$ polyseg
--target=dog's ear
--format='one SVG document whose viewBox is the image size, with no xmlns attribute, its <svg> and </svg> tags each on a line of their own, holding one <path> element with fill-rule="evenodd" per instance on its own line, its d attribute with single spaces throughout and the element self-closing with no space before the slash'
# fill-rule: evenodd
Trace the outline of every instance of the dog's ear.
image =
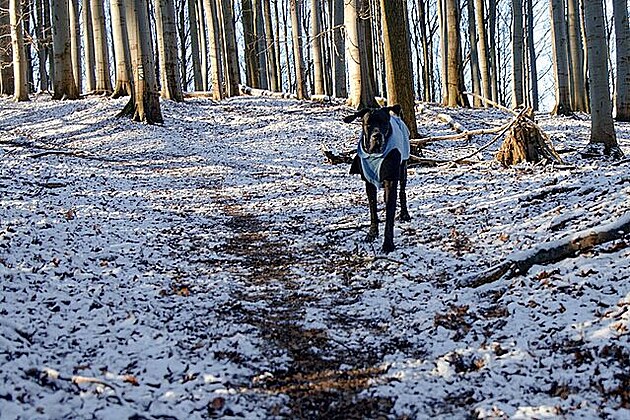
<svg viewBox="0 0 630 420">
<path fill-rule="evenodd" d="M 402 116 L 402 109 L 400 105 L 398 104 L 384 108 L 388 111 L 390 111 L 392 112 L 398 116 Z"/>
<path fill-rule="evenodd" d="M 349 123 L 353 122 L 356 118 L 362 118 L 366 113 L 370 112 L 370 108 L 365 108 L 363 109 L 358 111 L 353 114 L 346 116 L 343 120 L 344 122 Z"/>
</svg>

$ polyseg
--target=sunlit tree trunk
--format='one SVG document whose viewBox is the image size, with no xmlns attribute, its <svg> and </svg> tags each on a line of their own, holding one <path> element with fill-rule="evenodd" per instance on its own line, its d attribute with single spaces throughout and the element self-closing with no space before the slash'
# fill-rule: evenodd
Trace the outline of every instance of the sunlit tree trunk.
<svg viewBox="0 0 630 420">
<path fill-rule="evenodd" d="M 134 78 L 133 82 L 134 88 L 130 100 L 123 110 L 120 115 L 130 116 L 132 120 L 151 124 L 163 122 L 159 99 L 159 94 L 157 86 L 153 48 L 147 10 L 147 0 L 125 0 L 125 12 Z"/>
<path fill-rule="evenodd" d="M 373 89 L 370 89 L 366 73 L 371 66 L 366 63 L 367 59 L 365 52 L 360 46 L 365 43 L 364 39 L 365 35 L 363 28 L 363 23 L 359 16 L 361 0 L 344 0 L 344 19 L 346 34 L 345 42 L 346 50 L 346 61 L 348 69 L 349 85 L 349 92 L 347 104 L 354 108 L 376 107 L 378 105 L 375 98 Z"/>
<path fill-rule="evenodd" d="M 86 91 L 91 94 L 96 89 L 95 61 L 94 36 L 90 3 L 90 0 L 82 0 L 82 15 L 81 19 L 83 24 L 83 51 L 84 55 Z M 36 0 L 41 1 L 45 3 L 45 0 Z"/>
<path fill-rule="evenodd" d="M 345 43 L 342 30 L 342 26 L 344 23 L 344 0 L 334 0 L 333 19 L 334 30 L 333 37 L 333 49 L 332 53 L 333 57 L 334 89 L 335 96 L 339 98 L 343 98 L 347 97 L 346 77 L 345 54 Z"/>
<path fill-rule="evenodd" d="M 617 143 L 612 114 L 607 56 L 608 50 L 606 35 L 605 21 L 602 0 L 587 0 L 584 7 L 587 40 L 590 96 L 591 112 L 591 134 L 589 146 L 591 151 L 600 151 L 598 146 L 603 145 L 601 152 L 614 157 L 621 157 L 622 153 Z"/>
<path fill-rule="evenodd" d="M 627 0 L 613 0 L 613 9 L 616 40 L 616 53 L 617 81 L 616 85 L 617 89 L 616 100 L 616 120 L 621 121 L 630 122 L 630 26 L 628 14 L 628 5 Z"/>
<path fill-rule="evenodd" d="M 552 44 L 553 62 L 555 81 L 556 103 L 552 113 L 558 115 L 571 115 L 571 107 L 569 83 L 569 73 L 566 28 L 566 24 L 564 12 L 564 0 L 550 0 L 550 8 L 552 24 Z"/>
<path fill-rule="evenodd" d="M 111 94 L 112 88 L 109 69 L 109 57 L 107 35 L 105 24 L 105 16 L 103 0 L 90 0 L 90 8 L 94 38 L 95 66 L 95 89 L 96 93 Z"/>
<path fill-rule="evenodd" d="M 499 102 L 499 92 L 498 88 L 499 74 L 499 67 L 497 61 L 497 0 L 488 0 L 488 17 L 487 19 L 488 23 L 487 27 L 488 33 L 488 45 L 490 68 L 490 79 L 492 98 L 495 102 Z"/>
<path fill-rule="evenodd" d="M 524 102 L 523 84 L 524 76 L 523 78 L 524 34 L 523 7 L 522 0 L 512 0 L 512 69 L 512 106 L 515 108 L 525 103 Z"/>
<path fill-rule="evenodd" d="M 479 64 L 481 76 L 481 88 L 482 96 L 488 99 L 491 99 L 492 95 L 490 75 L 490 68 L 487 35 L 485 24 L 485 6 L 483 0 L 475 0 L 476 12 L 475 16 L 477 29 L 479 36 L 478 44 L 479 46 Z M 488 106 L 485 103 L 484 106 Z"/>
<path fill-rule="evenodd" d="M 198 0 L 196 3 L 197 18 L 200 49 L 201 66 L 202 90 L 204 91 L 208 91 L 209 83 L 208 77 L 209 73 L 208 40 L 206 28 L 206 22 L 203 4 L 203 0 Z"/>
<path fill-rule="evenodd" d="M 177 44 L 177 28 L 173 0 L 156 0 L 156 24 L 158 28 L 158 43 L 160 68 L 161 88 L 161 94 L 162 98 L 180 102 L 184 101 L 181 83 Z"/>
<path fill-rule="evenodd" d="M 588 99 L 587 101 L 588 90 L 586 86 L 584 75 L 584 52 L 585 47 L 582 41 L 580 26 L 581 28 L 581 23 L 579 11 L 579 0 L 567 0 L 568 20 L 567 19 L 569 59 L 570 69 L 570 76 L 572 109 L 576 111 L 588 112 Z"/>
<path fill-rule="evenodd" d="M 311 27 L 312 49 L 313 58 L 314 80 L 314 94 L 319 95 L 325 94 L 324 81 L 324 74 L 322 58 L 321 20 L 321 0 L 311 0 Z"/>
<path fill-rule="evenodd" d="M 445 0 L 445 10 L 447 41 L 447 51 L 442 51 L 446 58 L 447 73 L 445 82 L 446 84 L 444 104 L 450 107 L 454 107 L 459 105 L 463 105 L 461 90 L 460 89 L 462 84 L 460 79 L 462 65 L 461 61 L 459 17 L 459 9 L 457 0 Z"/>
<path fill-rule="evenodd" d="M 27 67 L 26 55 L 24 48 L 24 38 L 22 22 L 22 13 L 19 0 L 9 0 L 9 10 L 10 26 L 13 56 L 14 101 L 25 101 L 29 100 L 28 90 Z"/>
<path fill-rule="evenodd" d="M 55 71 L 53 77 L 54 81 L 53 86 L 54 88 L 53 99 L 78 99 L 79 93 L 74 78 L 72 63 L 69 12 L 69 0 L 52 0 L 51 6 L 52 10 L 53 32 L 53 49 L 55 65 L 54 67 Z"/>
<path fill-rule="evenodd" d="M 269 89 L 269 77 L 267 69 L 268 57 L 267 59 L 268 52 L 266 48 L 266 40 L 264 20 L 262 10 L 262 0 L 253 0 L 254 18 L 254 34 L 256 41 L 257 62 L 260 81 L 260 87 L 263 89 Z"/>
<path fill-rule="evenodd" d="M 244 37 L 245 47 L 246 82 L 250 86 L 254 88 L 260 88 L 260 77 L 258 65 L 257 46 L 254 27 L 254 12 L 252 0 L 241 0 L 242 21 Z"/>
<path fill-rule="evenodd" d="M 306 86 L 305 70 L 302 49 L 300 14 L 301 0 L 290 0 L 291 21 L 292 27 L 292 37 L 294 62 L 296 77 L 296 92 L 298 99 L 304 99 L 308 98 L 308 94 Z"/>
<path fill-rule="evenodd" d="M 132 77 L 130 52 L 127 34 L 127 25 L 123 0 L 111 0 L 110 4 L 111 16 L 112 38 L 114 46 L 116 71 L 116 81 L 112 97 L 115 98 L 131 94 L 132 85 L 131 82 Z"/>
<path fill-rule="evenodd" d="M 224 98 L 223 83 L 223 69 L 221 59 L 222 54 L 217 17 L 217 10 L 215 0 L 205 0 L 204 2 L 206 22 L 206 26 L 208 29 L 208 47 L 211 71 L 211 79 L 212 83 L 211 90 L 213 99 L 220 100 Z"/>
<path fill-rule="evenodd" d="M 82 91 L 82 76 L 81 53 L 80 20 L 79 0 L 70 0 L 70 7 L 69 11 L 70 27 L 71 50 L 72 60 L 73 76 L 79 95 Z"/>
<path fill-rule="evenodd" d="M 475 9 L 473 0 L 467 1 L 468 27 L 468 33 L 470 41 L 470 56 L 471 78 L 473 93 L 481 96 L 481 79 L 479 67 L 479 55 L 477 45 L 477 30 L 475 16 Z M 474 107 L 478 107 L 482 106 L 482 101 L 476 97 L 473 100 Z"/>
</svg>

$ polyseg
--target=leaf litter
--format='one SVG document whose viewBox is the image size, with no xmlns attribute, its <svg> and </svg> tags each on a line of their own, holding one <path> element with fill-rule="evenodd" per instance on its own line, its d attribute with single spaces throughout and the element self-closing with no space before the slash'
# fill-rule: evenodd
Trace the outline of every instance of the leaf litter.
<svg viewBox="0 0 630 420">
<path fill-rule="evenodd" d="M 618 219 L 630 210 L 628 164 L 582 159 L 579 152 L 589 134 L 587 117 L 539 119 L 568 165 L 559 168 L 525 165 L 504 169 L 489 160 L 498 147 L 478 153 L 479 164 L 412 168 L 407 193 L 412 222 L 396 224 L 396 251 L 386 256 L 363 241 L 368 221 L 366 198 L 360 180 L 347 174 L 347 165 L 328 165 L 320 149 L 322 143 L 341 151 L 355 148 L 358 126 L 341 123 L 349 110 L 341 105 L 246 97 L 217 102 L 201 99 L 162 103 L 166 125 L 150 126 L 115 118 L 125 99 L 55 102 L 41 96 L 29 104 L 0 100 L 0 418 L 199 418 L 216 417 L 369 418 L 536 417 L 551 416 L 624 417 L 630 415 L 629 388 L 630 251 L 627 237 L 551 265 L 533 267 L 527 274 L 473 288 L 458 287 L 458 279 L 485 269 L 515 252 Z M 446 110 L 426 105 L 472 129 L 501 125 L 509 116 L 495 110 Z M 480 136 L 467 141 L 440 141 L 428 145 L 424 154 L 452 160 L 485 144 L 490 137 Z M 420 133 L 433 136 L 449 134 L 449 127 L 429 113 L 418 113 Z M 630 154 L 630 124 L 617 124 L 621 149 Z"/>
</svg>

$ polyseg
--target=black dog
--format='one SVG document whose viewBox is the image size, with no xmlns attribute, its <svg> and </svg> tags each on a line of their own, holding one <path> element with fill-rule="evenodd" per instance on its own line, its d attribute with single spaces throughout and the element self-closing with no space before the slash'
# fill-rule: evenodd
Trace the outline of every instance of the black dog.
<svg viewBox="0 0 630 420">
<path fill-rule="evenodd" d="M 393 233 L 394 221 L 399 181 L 400 183 L 400 201 L 401 209 L 399 218 L 403 221 L 411 220 L 407 208 L 406 192 L 407 174 L 407 162 L 410 153 L 409 130 L 400 118 L 401 108 L 399 105 L 374 109 L 363 109 L 345 118 L 344 122 L 349 123 L 358 118 L 362 118 L 362 130 L 356 154 L 349 173 L 360 174 L 365 182 L 369 205 L 371 222 L 370 227 L 366 240 L 372 242 L 378 235 L 377 196 L 377 188 L 383 187 L 386 207 L 386 214 L 384 240 L 382 248 L 383 252 L 387 253 L 394 250 Z"/>
</svg>

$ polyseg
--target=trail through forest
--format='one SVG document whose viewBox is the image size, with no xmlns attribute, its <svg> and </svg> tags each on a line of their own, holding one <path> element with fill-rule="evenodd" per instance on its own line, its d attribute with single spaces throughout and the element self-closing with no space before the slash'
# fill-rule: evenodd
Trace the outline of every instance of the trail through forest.
<svg viewBox="0 0 630 420">
<path fill-rule="evenodd" d="M 203 99 L 163 103 L 164 126 L 143 125 L 114 117 L 125 101 L 94 98 L 72 102 L 54 102 L 39 96 L 31 105 L 0 100 L 0 418 L 211 418 L 427 418 L 576 416 L 621 418 L 630 414 L 629 236 L 550 265 L 532 267 L 526 274 L 472 288 L 460 286 L 459 279 L 481 271 L 518 251 L 618 219 L 630 211 L 628 163 L 586 160 L 579 153 L 589 136 L 586 118 L 539 118 L 567 163 L 560 167 L 521 165 L 507 170 L 489 161 L 497 147 L 477 154 L 478 163 L 415 168 L 410 172 L 408 196 L 412 222 L 396 224 L 396 252 L 386 255 L 363 241 L 369 220 L 363 184 L 342 165 L 327 164 L 320 149 L 323 144 L 340 151 L 354 149 L 359 126 L 340 121 L 351 111 L 342 105 L 243 97 L 217 103 Z M 495 110 L 446 110 L 428 104 L 417 117 L 423 135 L 450 134 L 451 127 L 434 117 L 442 111 L 471 129 L 496 127 L 511 117 Z M 491 137 L 439 142 L 427 146 L 424 157 L 446 159 L 470 154 Z M 630 124 L 617 126 L 621 149 L 630 154 Z"/>
</svg>

